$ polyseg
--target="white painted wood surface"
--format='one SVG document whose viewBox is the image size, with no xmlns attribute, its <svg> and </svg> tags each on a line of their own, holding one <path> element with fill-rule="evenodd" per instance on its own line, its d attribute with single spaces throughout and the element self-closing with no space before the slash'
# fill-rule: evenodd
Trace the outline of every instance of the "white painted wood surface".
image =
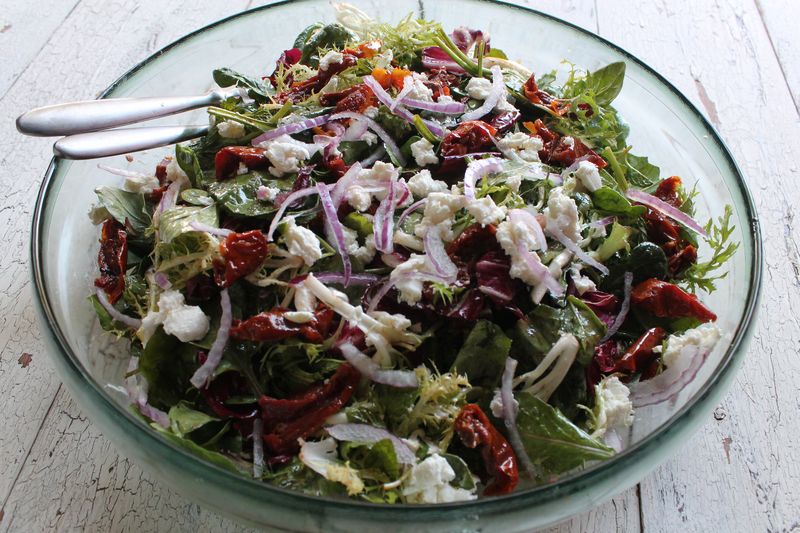
<svg viewBox="0 0 800 533">
<path fill-rule="evenodd" d="M 607 1 L 518 0 L 597 32 L 636 54 L 667 77 L 701 108 L 718 128 L 748 177 L 764 228 L 766 275 L 760 322 L 748 358 L 730 394 L 680 454 L 629 491 L 587 513 L 548 530 L 561 533 L 606 531 L 699 532 L 800 531 L 800 452 L 796 377 L 800 375 L 800 290 L 800 233 L 795 222 L 800 139 L 800 41 L 795 29 L 800 13 L 798 0 L 711 0 Z M 49 159 L 49 141 L 17 136 L 12 120 L 25 109 L 48 103 L 94 96 L 128 67 L 183 34 L 220 17 L 263 2 L 202 0 L 161 2 L 154 0 L 44 0 L 36 2 L 7 2 L 0 15 L 0 244 L 0 452 L 0 531 L 241 531 L 239 526 L 174 494 L 118 454 L 74 404 L 47 363 L 32 310 L 28 266 L 29 223 L 39 179 Z"/>
</svg>

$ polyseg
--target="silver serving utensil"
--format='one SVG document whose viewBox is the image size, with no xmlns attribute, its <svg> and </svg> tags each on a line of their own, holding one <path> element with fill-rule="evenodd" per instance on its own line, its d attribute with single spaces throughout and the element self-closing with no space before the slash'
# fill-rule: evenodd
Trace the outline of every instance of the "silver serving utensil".
<svg viewBox="0 0 800 533">
<path fill-rule="evenodd" d="M 90 132 L 67 136 L 55 142 L 53 149 L 55 155 L 63 158 L 80 160 L 120 155 L 141 150 L 174 144 L 205 135 L 208 130 L 208 126 L 157 126 L 151 127 L 131 128 Z"/>
<path fill-rule="evenodd" d="M 34 136 L 58 136 L 92 132 L 118 127 L 174 114 L 219 103 L 232 96 L 239 95 L 241 90 L 237 88 L 216 89 L 199 96 L 155 97 L 108 99 L 84 101 L 54 105 L 38 108 L 25 113 L 17 118 L 16 125 L 19 132 Z"/>
</svg>

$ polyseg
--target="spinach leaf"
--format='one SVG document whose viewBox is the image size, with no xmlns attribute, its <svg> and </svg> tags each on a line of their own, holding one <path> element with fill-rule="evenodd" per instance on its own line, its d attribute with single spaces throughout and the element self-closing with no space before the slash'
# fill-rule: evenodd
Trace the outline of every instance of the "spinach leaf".
<svg viewBox="0 0 800 533">
<path fill-rule="evenodd" d="M 668 260 L 663 250 L 657 245 L 651 242 L 645 241 L 635 246 L 629 254 L 612 257 L 606 264 L 609 269 L 609 275 L 604 278 L 600 285 L 600 290 L 620 294 L 622 291 L 624 272 L 633 272 L 633 283 L 636 284 L 649 278 L 666 279 L 668 272 Z"/>
<path fill-rule="evenodd" d="M 613 449 L 594 439 L 564 416 L 560 411 L 531 394 L 519 393 L 515 396 L 519 404 L 519 412 L 517 418 L 517 425 L 524 448 L 534 463 L 541 467 L 545 476 L 566 472 L 582 465 L 585 461 L 605 459 L 614 455 Z"/>
<path fill-rule="evenodd" d="M 488 390 L 492 390 L 498 386 L 501 378 L 505 362 L 511 347 L 511 340 L 503 332 L 499 326 L 488 320 L 479 320 L 465 341 L 454 361 L 450 370 L 460 374 L 466 374 L 472 387 L 481 387 Z"/>
<path fill-rule="evenodd" d="M 201 189 L 192 188 L 182 191 L 180 196 L 183 201 L 192 205 L 201 206 L 210 206 L 214 204 L 214 200 L 206 191 Z"/>
<path fill-rule="evenodd" d="M 199 161 L 197 153 L 193 147 L 177 144 L 175 159 L 179 166 L 187 175 L 193 187 L 203 187 L 207 182 L 205 176 Z"/>
<path fill-rule="evenodd" d="M 596 251 L 596 257 L 598 261 L 603 262 L 607 260 L 614 254 L 622 249 L 629 250 L 630 246 L 629 239 L 633 231 L 630 227 L 614 222 L 610 233 L 600 246 Z"/>
<path fill-rule="evenodd" d="M 249 475 L 253 468 L 242 462 L 237 461 L 230 457 L 219 452 L 209 450 L 186 438 L 174 434 L 154 424 L 153 427 L 156 427 L 161 435 L 171 441 L 175 444 L 188 450 L 191 454 L 228 471 L 243 475 Z"/>
<path fill-rule="evenodd" d="M 295 47 L 301 49 L 302 53 L 300 63 L 307 65 L 313 68 L 318 68 L 319 64 L 319 49 L 342 49 L 348 42 L 358 39 L 350 30 L 337 23 L 321 26 L 309 27 L 300 35 L 295 43 Z"/>
<path fill-rule="evenodd" d="M 617 96 L 621 90 L 623 85 L 626 66 L 624 62 L 616 62 L 607 65 L 587 75 L 587 86 L 593 91 L 595 100 L 598 105 L 605 106 L 610 104 Z"/>
<path fill-rule="evenodd" d="M 219 223 L 216 207 L 212 205 L 207 207 L 191 206 L 177 206 L 164 211 L 159 218 L 159 236 L 162 243 L 170 243 L 178 236 L 184 233 L 196 231 L 191 225 L 192 221 L 214 227 L 218 227 Z"/>
<path fill-rule="evenodd" d="M 270 100 L 270 91 L 268 87 L 258 79 L 249 77 L 241 74 L 229 68 L 221 68 L 213 71 L 213 80 L 221 87 L 226 87 L 235 86 L 246 89 L 249 96 L 259 103 L 268 103 Z"/>
<path fill-rule="evenodd" d="M 224 211 L 232 216 L 245 217 L 264 217 L 276 211 L 275 205 L 271 202 L 259 200 L 257 196 L 257 191 L 260 186 L 277 187 L 283 191 L 291 189 L 292 184 L 291 180 L 268 178 L 260 173 L 254 172 L 241 175 L 229 180 L 208 184 L 208 191 Z"/>
<path fill-rule="evenodd" d="M 451 484 L 459 488 L 470 490 L 475 489 L 475 481 L 465 461 L 459 456 L 452 454 L 445 453 L 441 455 L 453 469 L 455 473 L 455 477 L 451 482 Z"/>
<path fill-rule="evenodd" d="M 646 207 L 638 205 L 634 206 L 630 201 L 621 194 L 613 189 L 604 186 L 591 193 L 593 203 L 595 208 L 603 215 L 613 215 L 622 217 L 626 220 L 638 219 L 644 215 L 646 211 Z"/>
<path fill-rule="evenodd" d="M 625 163 L 627 171 L 627 180 L 632 184 L 639 188 L 644 189 L 654 186 L 660 181 L 660 168 L 651 164 L 647 157 L 641 157 L 628 153 L 625 159 Z"/>
<path fill-rule="evenodd" d="M 179 402 L 185 395 L 185 391 L 190 388 L 189 380 L 197 366 L 196 359 L 196 348 L 189 344 L 183 343 L 175 337 L 165 333 L 163 327 L 159 326 L 154 335 L 149 339 L 139 359 L 139 370 L 148 383 L 148 400 L 155 406 L 161 408 L 167 408 Z"/>
<path fill-rule="evenodd" d="M 95 192 L 100 202 L 119 223 L 125 225 L 137 236 L 144 236 L 151 223 L 151 215 L 148 209 L 144 194 L 126 191 L 118 188 L 104 186 L 96 189 Z"/>
<path fill-rule="evenodd" d="M 170 428 L 177 436 L 182 437 L 212 422 L 218 421 L 218 419 L 212 417 L 202 412 L 192 409 L 187 402 L 182 401 L 171 407 L 168 413 L 170 424 Z"/>
</svg>

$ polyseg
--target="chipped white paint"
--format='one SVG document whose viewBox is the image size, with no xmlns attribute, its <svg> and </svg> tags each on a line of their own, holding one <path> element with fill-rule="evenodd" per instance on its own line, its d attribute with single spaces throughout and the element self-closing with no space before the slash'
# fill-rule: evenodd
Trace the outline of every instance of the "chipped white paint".
<svg viewBox="0 0 800 533">
<path fill-rule="evenodd" d="M 749 357 L 730 395 L 680 454 L 633 489 L 583 515 L 548 530 L 552 533 L 595 531 L 793 531 L 800 528 L 800 446 L 797 442 L 796 376 L 800 374 L 800 361 L 796 355 L 800 337 L 796 310 L 800 308 L 800 257 L 792 194 L 797 195 L 798 117 L 792 96 L 800 94 L 798 43 L 792 24 L 800 14 L 800 3 L 789 0 L 742 0 L 732 9 L 727 2 L 643 1 L 634 10 L 628 2 L 518 0 L 524 4 L 564 18 L 613 40 L 644 59 L 678 85 L 717 125 L 748 176 L 759 209 L 766 238 L 764 307 Z M 12 118 L 33 105 L 94 96 L 131 65 L 179 36 L 214 19 L 249 6 L 248 0 L 180 0 L 167 4 L 153 0 L 74 0 L 59 2 L 18 2 L 0 15 L 0 50 L 16 50 L 0 64 L 0 240 L 0 423 L 0 517 L 0 531 L 241 531 L 241 527 L 174 494 L 117 454 L 72 401 L 47 364 L 32 311 L 27 262 L 28 227 L 38 182 L 49 158 L 49 141 L 16 136 Z M 18 359 L 23 353 L 34 354 L 25 368 Z"/>
</svg>

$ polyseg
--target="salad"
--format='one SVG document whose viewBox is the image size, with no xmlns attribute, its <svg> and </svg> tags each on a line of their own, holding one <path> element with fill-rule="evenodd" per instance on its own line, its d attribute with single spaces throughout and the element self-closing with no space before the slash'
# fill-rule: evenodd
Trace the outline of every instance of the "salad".
<svg viewBox="0 0 800 533">
<path fill-rule="evenodd" d="M 373 20 L 352 6 L 339 4 L 336 23 L 308 26 L 263 76 L 250 77 L 223 67 L 212 74 L 218 86 L 240 88 L 239 95 L 209 109 L 210 131 L 196 142 L 176 146 L 152 174 L 102 167 L 125 178 L 122 187 L 100 187 L 90 217 L 101 229 L 96 292 L 90 298 L 103 329 L 129 341 L 131 356 L 124 383 L 133 410 L 161 435 L 213 464 L 273 485 L 316 495 L 348 497 L 378 503 L 421 504 L 463 501 L 511 493 L 613 456 L 626 446 L 637 408 L 671 400 L 690 382 L 721 335 L 714 314 L 696 294 L 713 291 L 738 243 L 731 242 L 730 207 L 721 218 L 701 224 L 694 219 L 695 190 L 676 176 L 667 176 L 625 142 L 629 129 L 612 104 L 622 87 L 626 65 L 617 62 L 589 73 L 567 63 L 539 76 L 505 56 L 486 33 L 461 27 L 448 33 L 436 22 L 408 17 L 395 26 Z"/>
</svg>

